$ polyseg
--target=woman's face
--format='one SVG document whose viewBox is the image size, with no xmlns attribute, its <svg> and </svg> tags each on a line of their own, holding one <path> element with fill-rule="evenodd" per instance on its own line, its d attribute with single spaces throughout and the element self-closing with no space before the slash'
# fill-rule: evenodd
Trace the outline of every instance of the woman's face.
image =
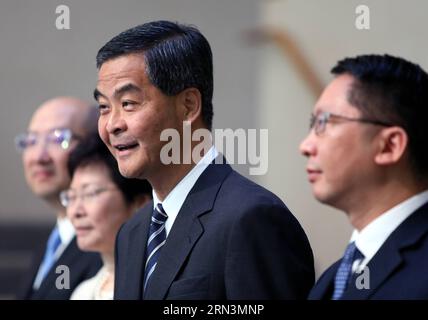
<svg viewBox="0 0 428 320">
<path fill-rule="evenodd" d="M 81 250 L 88 251 L 94 251 L 102 253 L 113 253 L 116 235 L 121 225 L 131 216 L 133 208 L 126 203 L 123 194 L 113 182 L 110 177 L 109 170 L 102 162 L 98 164 L 89 164 L 83 167 L 78 167 L 74 174 L 68 193 L 69 203 L 67 207 L 67 215 L 75 227 L 78 245 Z"/>
</svg>

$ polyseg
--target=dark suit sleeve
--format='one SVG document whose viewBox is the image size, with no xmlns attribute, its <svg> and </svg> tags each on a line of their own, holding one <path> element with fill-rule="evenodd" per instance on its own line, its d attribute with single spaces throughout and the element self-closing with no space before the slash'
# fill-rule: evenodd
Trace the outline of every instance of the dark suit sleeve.
<svg viewBox="0 0 428 320">
<path fill-rule="evenodd" d="M 226 260 L 225 278 L 227 299 L 305 299 L 314 283 L 315 276 L 314 271 L 313 255 L 307 237 L 297 221 L 284 205 L 278 204 L 271 205 L 259 205 L 244 212 L 235 222 L 230 235 Z"/>
<path fill-rule="evenodd" d="M 114 300 L 123 299 L 125 298 L 121 296 L 123 291 L 122 285 L 124 281 L 124 277 L 122 268 L 123 266 L 123 258 L 122 258 L 124 250 L 122 247 L 124 242 L 124 241 L 120 239 L 122 238 L 125 231 L 124 232 L 124 227 L 124 223 L 120 228 L 117 234 L 115 244 L 115 267 L 114 290 Z"/>
</svg>

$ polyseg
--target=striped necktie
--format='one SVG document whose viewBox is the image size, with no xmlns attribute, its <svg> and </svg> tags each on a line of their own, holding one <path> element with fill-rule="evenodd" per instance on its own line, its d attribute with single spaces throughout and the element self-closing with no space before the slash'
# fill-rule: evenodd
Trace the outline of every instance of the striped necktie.
<svg viewBox="0 0 428 320">
<path fill-rule="evenodd" d="M 333 295 L 331 300 L 339 300 L 342 296 L 346 289 L 350 281 L 352 272 L 352 267 L 354 260 L 360 259 L 364 257 L 362 253 L 358 249 L 355 244 L 355 242 L 351 242 L 346 249 L 340 265 L 337 271 L 335 278 L 335 286 Z"/>
<path fill-rule="evenodd" d="M 153 211 L 149 232 L 149 237 L 147 242 L 146 259 L 145 269 L 144 284 L 144 290 L 146 289 L 148 282 L 156 267 L 158 259 L 160 252 L 166 241 L 166 236 L 165 223 L 168 217 L 165 211 L 160 203 L 159 203 Z"/>
</svg>

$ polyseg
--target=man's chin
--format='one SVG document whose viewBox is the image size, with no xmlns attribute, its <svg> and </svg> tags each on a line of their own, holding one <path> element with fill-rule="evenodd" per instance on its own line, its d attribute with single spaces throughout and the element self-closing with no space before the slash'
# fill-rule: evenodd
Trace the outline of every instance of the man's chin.
<svg viewBox="0 0 428 320">
<path fill-rule="evenodd" d="M 137 178 L 137 176 L 134 169 L 133 171 L 131 168 L 122 166 L 119 165 L 119 171 L 122 176 L 126 178 Z"/>
<path fill-rule="evenodd" d="M 32 192 L 37 196 L 47 201 L 55 200 L 59 199 L 59 194 L 62 190 L 62 187 L 60 191 L 60 188 L 40 188 L 34 187 L 36 188 L 32 188 Z"/>
<path fill-rule="evenodd" d="M 123 177 L 127 178 L 136 179 L 145 179 L 145 177 L 144 170 L 140 167 L 136 168 L 127 166 L 120 166 L 119 164 L 119 171 Z"/>
<path fill-rule="evenodd" d="M 312 192 L 316 200 L 324 204 L 327 204 L 329 199 L 328 193 L 327 195 L 326 192 L 322 190 L 316 189 L 318 188 L 313 188 Z"/>
<path fill-rule="evenodd" d="M 313 194 L 316 200 L 325 205 L 336 207 L 335 205 L 337 201 L 336 197 L 337 198 L 334 194 L 324 191 L 325 192 L 317 191 L 313 190 Z"/>
</svg>

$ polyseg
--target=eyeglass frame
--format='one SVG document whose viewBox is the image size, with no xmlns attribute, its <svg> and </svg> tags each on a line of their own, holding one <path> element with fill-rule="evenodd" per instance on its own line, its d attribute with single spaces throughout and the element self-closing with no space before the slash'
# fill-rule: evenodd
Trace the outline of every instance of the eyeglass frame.
<svg viewBox="0 0 428 320">
<path fill-rule="evenodd" d="M 50 145 L 55 145 L 59 146 L 63 150 L 67 150 L 70 146 L 71 141 L 74 139 L 78 140 L 82 140 L 82 137 L 73 133 L 71 129 L 67 128 L 55 128 L 48 131 L 45 135 L 44 139 L 44 143 Z M 38 144 L 40 140 L 39 141 L 37 136 L 40 134 L 34 132 L 28 131 L 29 132 L 22 133 L 16 136 L 14 140 L 16 148 L 18 152 L 24 152 L 30 148 Z M 28 137 L 33 134 L 35 142 L 32 144 L 24 146 L 26 147 L 21 146 L 21 141 L 28 138 Z M 52 135 L 56 138 L 61 138 L 54 132 L 61 132 L 63 135 L 65 132 L 65 136 L 61 142 L 55 142 L 54 139 L 49 140 L 49 136 Z M 63 146 L 64 142 L 66 142 L 66 146 Z"/>
<path fill-rule="evenodd" d="M 96 199 L 99 195 L 107 191 L 116 190 L 120 190 L 116 187 L 112 186 L 110 187 L 98 187 L 97 189 L 93 190 L 88 190 L 90 191 L 84 190 L 76 191 L 72 189 L 67 189 L 60 192 L 59 197 L 60 202 L 63 207 L 67 208 L 69 207 L 79 199 L 84 203 L 88 203 L 88 200 L 92 200 Z M 68 195 L 68 193 L 72 191 L 75 193 L 74 198 L 71 202 Z"/>
<path fill-rule="evenodd" d="M 365 118 L 353 118 L 329 112 L 322 112 L 315 114 L 311 114 L 310 123 L 309 127 L 311 131 L 313 129 L 316 135 L 320 135 L 325 132 L 327 123 L 331 120 L 332 117 L 335 118 L 347 121 L 356 122 L 367 124 L 377 125 L 379 126 L 390 127 L 394 124 L 377 120 Z M 321 130 L 318 128 L 322 128 Z"/>
</svg>

